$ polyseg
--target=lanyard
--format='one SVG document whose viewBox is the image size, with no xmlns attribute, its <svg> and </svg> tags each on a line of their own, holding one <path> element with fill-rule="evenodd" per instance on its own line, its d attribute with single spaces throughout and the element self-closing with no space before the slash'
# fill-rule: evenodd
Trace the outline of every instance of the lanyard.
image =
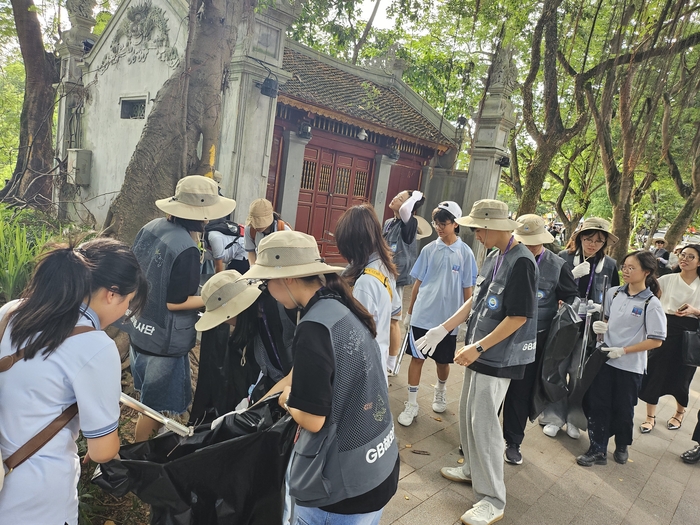
<svg viewBox="0 0 700 525">
<path fill-rule="evenodd" d="M 541 261 L 544 255 L 546 249 L 544 247 L 543 250 L 536 258 L 536 262 L 538 267 L 539 267 Z"/>
<path fill-rule="evenodd" d="M 263 321 L 271 347 L 276 357 L 279 367 L 283 372 L 283 367 L 278 353 L 276 347 L 275 343 L 268 325 L 267 318 L 264 310 L 261 306 L 260 308 Z"/>
<path fill-rule="evenodd" d="M 511 236 L 509 241 L 505 250 L 502 254 L 498 256 L 493 272 L 492 277 L 492 282 L 494 281 L 498 271 L 502 264 L 503 260 L 505 256 L 509 251 L 514 241 L 514 237 Z"/>
</svg>

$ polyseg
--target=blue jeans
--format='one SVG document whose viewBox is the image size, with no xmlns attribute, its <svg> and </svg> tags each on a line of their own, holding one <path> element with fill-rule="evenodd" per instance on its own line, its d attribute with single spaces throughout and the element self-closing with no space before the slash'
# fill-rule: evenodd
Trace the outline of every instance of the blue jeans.
<svg viewBox="0 0 700 525">
<path fill-rule="evenodd" d="M 295 518 L 294 525 L 378 525 L 383 511 L 383 509 L 370 513 L 346 515 L 344 514 L 336 514 L 324 511 L 318 508 L 308 507 L 304 507 L 297 505 L 295 507 Z"/>
</svg>

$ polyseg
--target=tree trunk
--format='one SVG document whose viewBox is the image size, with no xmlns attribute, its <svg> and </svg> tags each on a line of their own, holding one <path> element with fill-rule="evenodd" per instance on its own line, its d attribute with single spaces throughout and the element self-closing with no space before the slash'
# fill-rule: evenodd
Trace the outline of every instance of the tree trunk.
<svg viewBox="0 0 700 525">
<path fill-rule="evenodd" d="M 541 188 L 548 173 L 553 159 L 559 151 L 560 145 L 551 143 L 554 141 L 543 141 L 536 151 L 534 157 L 527 170 L 526 181 L 522 191 L 522 195 L 517 214 L 519 216 L 525 214 L 535 213 L 540 197 Z"/>
<path fill-rule="evenodd" d="M 238 27 L 246 15 L 251 20 L 256 0 L 191 0 L 196 3 L 194 33 L 188 41 L 187 57 L 158 92 L 141 136 L 127 168 L 122 190 L 111 206 L 105 224 L 107 233 L 127 242 L 131 242 L 141 227 L 150 220 L 163 214 L 154 205 L 155 200 L 173 195 L 176 184 L 182 174 L 199 174 L 206 175 L 211 173 L 220 137 L 222 92 L 227 82 L 228 69 L 237 37 Z M 202 157 L 197 157 L 196 146 L 201 137 Z M 183 81 L 185 75 L 189 75 L 189 85 Z M 183 114 L 187 116 L 183 127 Z M 185 103 L 186 111 L 181 111 Z"/>
<path fill-rule="evenodd" d="M 37 207 L 48 207 L 51 203 L 54 160 L 54 150 L 52 129 L 55 98 L 56 91 L 53 86 L 59 79 L 56 57 L 52 54 L 45 51 L 41 28 L 36 7 L 32 0 L 11 0 L 17 34 L 25 68 L 25 91 L 20 122 L 20 139 L 16 166 L 12 177 L 0 192 L 0 199 L 24 202 Z"/>
<path fill-rule="evenodd" d="M 688 227 L 692 221 L 695 214 L 700 207 L 700 192 L 694 190 L 682 208 L 669 227 L 665 235 L 666 245 L 670 252 L 681 240 Z"/>
</svg>

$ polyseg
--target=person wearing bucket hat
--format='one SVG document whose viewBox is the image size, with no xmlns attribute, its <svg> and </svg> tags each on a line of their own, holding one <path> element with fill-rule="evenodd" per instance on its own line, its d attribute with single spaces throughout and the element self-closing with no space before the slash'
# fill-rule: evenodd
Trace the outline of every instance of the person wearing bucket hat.
<svg viewBox="0 0 700 525">
<path fill-rule="evenodd" d="M 514 238 L 525 246 L 534 255 L 539 271 L 537 291 L 537 341 L 535 361 L 526 366 L 524 376 L 522 380 L 512 379 L 508 388 L 503 407 L 503 434 L 506 445 L 504 456 L 506 462 L 518 465 L 522 463 L 522 455 L 520 450 L 529 413 L 540 363 L 553 319 L 557 312 L 560 301 L 570 304 L 577 310 L 578 304 L 578 288 L 570 269 L 561 258 L 543 246 L 552 242 L 555 238 L 546 230 L 546 224 L 543 218 L 534 214 L 526 214 L 517 218 L 518 226 L 514 232 Z"/>
<path fill-rule="evenodd" d="M 281 219 L 279 215 L 274 210 L 272 204 L 268 199 L 260 198 L 253 201 L 250 206 L 245 228 L 244 239 L 245 237 L 245 247 L 250 265 L 255 264 L 258 246 L 261 240 L 267 235 L 275 231 L 288 230 L 292 229 L 288 224 Z"/>
<path fill-rule="evenodd" d="M 526 366 L 535 360 L 537 321 L 536 291 L 539 273 L 535 259 L 526 246 L 515 239 L 511 232 L 520 224 L 510 219 L 507 204 L 496 200 L 485 199 L 475 202 L 469 215 L 456 219 L 458 224 L 471 228 L 486 250 L 494 249 L 487 256 L 479 272 L 473 295 L 453 316 L 429 331 L 422 340 L 417 341 L 417 346 L 425 349 L 433 347 L 450 330 L 467 320 L 466 345 L 456 352 L 454 362 L 466 367 L 460 401 L 460 438 L 465 461 L 462 466 L 441 468 L 442 476 L 452 481 L 471 483 L 477 503 L 460 518 L 467 525 L 487 525 L 502 519 L 506 501 L 502 454 L 503 444 L 499 413 L 511 379 L 523 379 Z"/>
<path fill-rule="evenodd" d="M 185 413 L 191 400 L 190 370 L 188 352 L 195 345 L 197 310 L 203 306 L 202 298 L 196 295 L 199 286 L 200 252 L 192 234 L 202 234 L 205 221 L 227 215 L 235 209 L 236 201 L 219 196 L 217 184 L 210 178 L 193 174 L 178 181 L 174 197 L 156 200 L 155 205 L 167 214 L 167 218 L 155 219 L 141 228 L 136 237 L 132 248 L 149 283 L 148 302 L 142 313 L 124 324 L 123 329 L 130 335 L 131 349 L 131 366 L 135 387 L 140 393 L 142 402 L 157 411 L 179 414 Z M 150 418 L 139 416 L 135 432 L 136 441 L 145 441 L 160 425 Z"/>
<path fill-rule="evenodd" d="M 409 274 L 418 256 L 418 245 L 416 241 L 432 234 L 432 229 L 425 219 L 416 214 L 425 201 L 423 193 L 417 190 L 402 190 L 390 201 L 388 208 L 394 212 L 394 217 L 386 220 L 383 226 L 383 235 L 393 254 L 393 259 L 397 269 L 398 275 L 396 283 L 396 292 L 399 304 L 403 304 L 403 288 L 408 285 L 412 285 L 415 279 Z M 387 366 L 389 370 L 394 371 L 401 345 L 401 333 L 399 323 L 402 317 L 401 310 L 392 314 L 392 321 L 390 325 L 390 345 Z"/>
<path fill-rule="evenodd" d="M 397 491 L 399 460 L 383 367 L 377 342 L 375 324 L 371 315 L 354 297 L 340 274 L 344 269 L 327 265 L 320 256 L 316 239 L 301 232 L 281 231 L 266 236 L 259 245 L 257 262 L 242 279 L 262 279 L 273 297 L 287 308 L 298 308 L 300 319 L 293 341 L 294 363 L 291 385 L 284 388 L 278 400 L 301 427 L 292 455 L 289 476 L 289 492 L 296 502 L 295 515 L 303 523 L 335 523 L 340 519 L 349 524 L 378 524 L 383 508 Z"/>
<path fill-rule="evenodd" d="M 349 208 L 338 220 L 335 231 L 335 237 L 339 253 L 350 263 L 343 275 L 352 287 L 354 296 L 373 316 L 377 329 L 377 342 L 381 352 L 382 362 L 385 370 L 389 370 L 388 363 L 390 340 L 390 327 L 392 316 L 401 315 L 401 300 L 397 292 L 396 279 L 397 274 L 396 267 L 392 259 L 392 253 L 382 235 L 382 229 L 373 207 L 367 203 Z"/>
<path fill-rule="evenodd" d="M 585 220 L 573 234 L 566 247 L 559 254 L 571 269 L 577 283 L 580 300 L 579 315 L 585 317 L 588 301 L 600 306 L 604 291 L 604 277 L 607 276 L 607 288 L 620 285 L 616 261 L 605 254 L 605 248 L 618 242 L 618 238 L 610 232 L 610 223 L 602 218 L 591 217 Z M 580 430 L 573 424 L 568 421 L 570 412 L 567 397 L 547 407 L 539 419 L 539 423 L 543 428 L 543 432 L 550 437 L 555 437 L 559 430 L 566 424 L 566 433 L 573 439 L 580 438 Z M 572 347 L 572 356 L 562 364 L 562 374 L 570 379 L 569 384 L 577 376 L 580 360 L 581 344 Z"/>
<path fill-rule="evenodd" d="M 666 240 L 662 237 L 658 237 L 654 239 L 654 245 L 655 247 L 650 250 L 653 255 L 657 259 L 659 275 L 663 275 L 669 272 L 668 268 L 669 264 L 669 252 L 665 248 Z"/>
<path fill-rule="evenodd" d="M 408 397 L 403 410 L 396 420 L 403 426 L 410 426 L 418 413 L 417 398 L 422 370 L 426 357 L 436 361 L 437 379 L 433 394 L 432 410 L 437 413 L 446 411 L 446 383 L 455 352 L 457 330 L 443 338 L 435 347 L 423 353 L 416 345 L 416 341 L 425 335 L 428 330 L 458 310 L 463 303 L 471 297 L 477 271 L 476 260 L 470 247 L 457 236 L 458 226 L 455 222 L 461 215 L 461 209 L 454 201 L 442 201 L 433 212 L 433 222 L 439 238 L 424 247 L 411 271 L 411 275 L 415 280 L 405 321 L 409 335 L 405 353 L 412 356 L 408 374 Z"/>
</svg>

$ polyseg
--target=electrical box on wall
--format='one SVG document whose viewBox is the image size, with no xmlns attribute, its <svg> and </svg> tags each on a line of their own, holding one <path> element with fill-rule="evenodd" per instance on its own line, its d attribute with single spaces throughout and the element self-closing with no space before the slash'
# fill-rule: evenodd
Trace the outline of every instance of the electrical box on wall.
<svg viewBox="0 0 700 525">
<path fill-rule="evenodd" d="M 69 181 L 79 186 L 90 186 L 91 159 L 91 151 L 83 149 L 68 149 L 67 170 L 69 177 Z"/>
</svg>

